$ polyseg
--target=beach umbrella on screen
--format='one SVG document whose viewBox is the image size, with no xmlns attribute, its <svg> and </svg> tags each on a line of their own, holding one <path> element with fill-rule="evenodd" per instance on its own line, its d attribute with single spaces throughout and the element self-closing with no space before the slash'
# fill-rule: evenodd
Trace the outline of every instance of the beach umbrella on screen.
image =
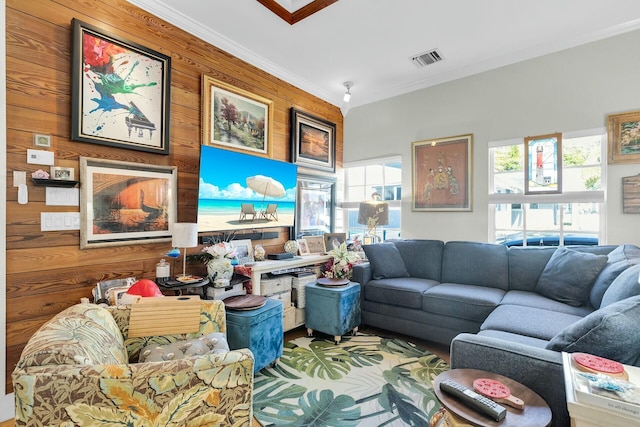
<svg viewBox="0 0 640 427">
<path fill-rule="evenodd" d="M 254 175 L 256 176 L 251 176 L 246 179 L 246 183 L 248 187 L 257 193 L 263 195 L 262 204 L 264 203 L 265 197 L 269 197 L 278 198 L 284 196 L 286 192 L 283 185 L 278 181 L 270 177 L 262 175 Z"/>
</svg>

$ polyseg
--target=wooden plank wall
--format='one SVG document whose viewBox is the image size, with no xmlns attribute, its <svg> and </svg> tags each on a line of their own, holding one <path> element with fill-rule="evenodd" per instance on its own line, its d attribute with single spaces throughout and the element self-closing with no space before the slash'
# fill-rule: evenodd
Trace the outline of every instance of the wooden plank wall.
<svg viewBox="0 0 640 427">
<path fill-rule="evenodd" d="M 27 171 L 27 176 L 40 167 L 26 164 L 26 150 L 33 147 L 33 133 L 52 135 L 52 148 L 58 165 L 71 166 L 79 173 L 78 156 L 84 156 L 143 163 L 178 166 L 178 221 L 195 222 L 196 216 L 199 158 L 201 139 L 201 77 L 205 74 L 274 101 L 273 158 L 290 162 L 289 124 L 290 108 L 295 107 L 337 124 L 337 167 L 342 168 L 343 118 L 338 108 L 272 76 L 185 32 L 121 0 L 6 0 L 7 120 L 7 350 L 7 389 L 12 391 L 10 375 L 27 340 L 40 325 L 60 311 L 87 296 L 97 281 L 130 276 L 154 278 L 156 261 L 170 248 L 170 243 L 162 243 L 79 250 L 79 231 L 40 232 L 40 212 L 78 211 L 77 207 L 45 207 L 45 188 L 29 185 L 29 204 L 17 205 L 17 191 L 13 185 L 13 171 Z M 172 57 L 170 156 L 70 141 L 71 113 L 71 18 L 76 18 Z M 268 252 L 280 252 L 290 230 L 278 227 L 279 238 L 263 242 Z M 191 273 L 204 273 L 203 266 L 191 265 Z"/>
</svg>

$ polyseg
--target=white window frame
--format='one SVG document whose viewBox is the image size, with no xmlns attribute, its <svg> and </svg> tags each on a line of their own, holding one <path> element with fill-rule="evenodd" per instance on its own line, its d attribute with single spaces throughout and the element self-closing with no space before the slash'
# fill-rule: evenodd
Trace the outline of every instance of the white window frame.
<svg viewBox="0 0 640 427">
<path fill-rule="evenodd" d="M 488 242 L 495 242 L 496 224 L 496 204 L 531 204 L 535 203 L 554 204 L 581 203 L 600 203 L 602 206 L 600 210 L 598 236 L 599 244 L 606 244 L 606 238 L 607 196 L 606 192 L 607 184 L 607 133 L 605 128 L 596 128 L 586 130 L 567 132 L 562 133 L 563 139 L 569 139 L 593 136 L 601 136 L 601 190 L 595 191 L 570 192 L 559 194 L 531 194 L 527 195 L 523 193 L 491 193 L 494 188 L 494 161 L 491 148 L 523 144 L 523 138 L 497 141 L 488 142 L 489 171 L 488 188 L 490 192 L 488 196 Z M 563 212 L 561 208 L 560 237 L 564 237 L 564 230 L 562 218 Z M 523 230 L 526 236 L 526 209 L 523 209 L 524 221 Z M 525 238 L 522 244 L 526 244 Z"/>
</svg>

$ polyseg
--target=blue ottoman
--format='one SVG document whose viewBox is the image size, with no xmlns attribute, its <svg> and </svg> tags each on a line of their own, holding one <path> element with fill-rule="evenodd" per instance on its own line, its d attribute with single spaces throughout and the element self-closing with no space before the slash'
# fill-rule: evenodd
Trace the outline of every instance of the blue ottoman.
<svg viewBox="0 0 640 427">
<path fill-rule="evenodd" d="M 316 283 L 307 285 L 305 289 L 306 296 L 305 319 L 307 330 L 309 337 L 316 330 L 334 336 L 336 344 L 340 342 L 341 338 L 346 332 L 351 331 L 355 334 L 360 323 L 361 314 L 360 303 L 360 283 L 351 282 L 343 287 L 324 287 Z"/>
<path fill-rule="evenodd" d="M 258 372 L 267 365 L 274 364 L 283 353 L 283 307 L 280 301 L 267 298 L 265 306 L 252 310 L 241 311 L 229 309 L 226 310 L 227 338 L 230 349 L 250 348 L 254 356 L 254 372 Z"/>
</svg>

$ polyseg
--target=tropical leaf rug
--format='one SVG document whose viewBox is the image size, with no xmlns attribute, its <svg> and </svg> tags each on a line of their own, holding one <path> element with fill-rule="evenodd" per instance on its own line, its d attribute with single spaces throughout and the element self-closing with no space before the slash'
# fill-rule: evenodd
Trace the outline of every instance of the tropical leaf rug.
<svg viewBox="0 0 640 427">
<path fill-rule="evenodd" d="M 254 388 L 254 415 L 263 426 L 343 427 L 348 426 L 428 426 L 431 417 L 440 407 L 432 388 L 432 380 L 440 373 L 449 369 L 448 364 L 438 357 L 406 341 L 370 335 L 345 336 L 338 346 L 330 339 L 301 337 L 285 343 L 283 355 L 275 368 L 265 368 L 256 374 Z"/>
</svg>

